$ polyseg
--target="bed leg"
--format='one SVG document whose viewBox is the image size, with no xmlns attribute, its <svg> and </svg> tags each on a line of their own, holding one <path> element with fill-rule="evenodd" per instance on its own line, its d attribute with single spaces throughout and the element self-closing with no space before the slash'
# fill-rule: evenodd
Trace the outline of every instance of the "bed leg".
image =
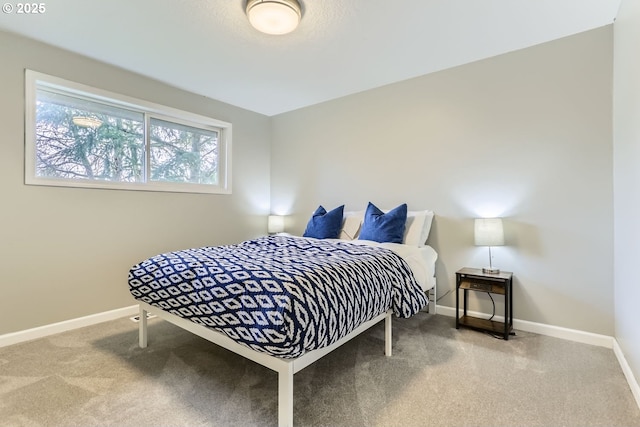
<svg viewBox="0 0 640 427">
<path fill-rule="evenodd" d="M 388 358 L 392 356 L 392 313 L 388 312 L 385 318 L 385 354 Z"/>
<path fill-rule="evenodd" d="M 279 394 L 278 395 L 278 427 L 293 427 L 293 364 L 288 364 L 285 368 L 279 370 L 278 381 Z"/>
<path fill-rule="evenodd" d="M 142 349 L 147 347 L 147 311 L 140 307 L 139 320 L 139 345 Z"/>
<path fill-rule="evenodd" d="M 437 314 L 437 303 L 436 296 L 437 296 L 436 292 L 437 288 L 435 287 L 438 286 L 434 284 L 434 286 L 427 292 L 429 292 L 428 296 L 429 298 L 428 313 Z"/>
</svg>

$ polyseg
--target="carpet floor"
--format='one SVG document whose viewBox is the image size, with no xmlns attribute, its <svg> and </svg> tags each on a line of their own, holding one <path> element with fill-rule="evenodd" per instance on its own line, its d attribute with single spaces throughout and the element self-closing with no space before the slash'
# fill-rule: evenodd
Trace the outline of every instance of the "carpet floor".
<svg viewBox="0 0 640 427">
<path fill-rule="evenodd" d="M 410 319 L 393 319 L 393 358 L 384 357 L 384 323 L 377 325 L 294 376 L 294 420 L 297 426 L 640 426 L 640 412 L 612 350 L 519 331 L 507 342 L 477 331 L 454 328 L 454 318 L 422 313 Z M 0 349 L 0 426 L 277 426 L 277 374 L 161 320 L 149 320 L 149 347 L 141 350 L 137 345 L 137 325 L 128 319 L 120 319 Z"/>
</svg>

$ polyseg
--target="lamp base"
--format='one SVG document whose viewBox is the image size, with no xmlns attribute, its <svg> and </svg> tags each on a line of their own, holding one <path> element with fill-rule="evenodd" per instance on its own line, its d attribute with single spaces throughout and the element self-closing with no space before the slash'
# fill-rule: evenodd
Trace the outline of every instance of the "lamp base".
<svg viewBox="0 0 640 427">
<path fill-rule="evenodd" d="M 482 269 L 483 273 L 490 274 L 498 274 L 500 273 L 500 269 L 499 268 L 491 267 L 483 267 Z"/>
</svg>

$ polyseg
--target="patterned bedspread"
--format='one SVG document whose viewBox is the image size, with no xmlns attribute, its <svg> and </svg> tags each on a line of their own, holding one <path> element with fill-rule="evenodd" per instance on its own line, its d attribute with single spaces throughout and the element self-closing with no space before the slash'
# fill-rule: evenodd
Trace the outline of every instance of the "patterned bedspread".
<svg viewBox="0 0 640 427">
<path fill-rule="evenodd" d="M 285 236 L 267 236 L 235 245 L 199 248 L 161 254 L 133 266 L 128 277 L 130 292 L 135 298 L 192 321 L 213 328 L 258 351 L 285 358 L 295 358 L 307 351 L 330 345 L 346 335 L 358 326 L 391 308 L 398 317 L 411 317 L 427 304 L 427 299 L 404 260 L 392 251 L 382 248 Z"/>
</svg>

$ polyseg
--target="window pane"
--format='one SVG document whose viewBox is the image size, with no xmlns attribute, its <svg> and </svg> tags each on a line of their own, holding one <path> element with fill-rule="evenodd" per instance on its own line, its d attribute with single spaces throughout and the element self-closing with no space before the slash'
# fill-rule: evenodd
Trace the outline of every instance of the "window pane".
<svg viewBox="0 0 640 427">
<path fill-rule="evenodd" d="M 231 194 L 231 146 L 232 124 L 216 119 L 76 83 L 26 69 L 25 74 L 25 155 L 25 185 L 38 185 L 146 191 Z"/>
<path fill-rule="evenodd" d="M 143 114 L 95 102 L 38 89 L 36 104 L 36 176 L 50 178 L 79 179 L 124 182 L 140 182 L 144 180 L 144 159 Z"/>
<path fill-rule="evenodd" d="M 218 151 L 219 131 L 186 126 L 157 119 L 151 119 L 150 126 L 150 181 L 161 181 L 202 184 L 218 184 L 218 161 L 219 155 Z"/>
</svg>

